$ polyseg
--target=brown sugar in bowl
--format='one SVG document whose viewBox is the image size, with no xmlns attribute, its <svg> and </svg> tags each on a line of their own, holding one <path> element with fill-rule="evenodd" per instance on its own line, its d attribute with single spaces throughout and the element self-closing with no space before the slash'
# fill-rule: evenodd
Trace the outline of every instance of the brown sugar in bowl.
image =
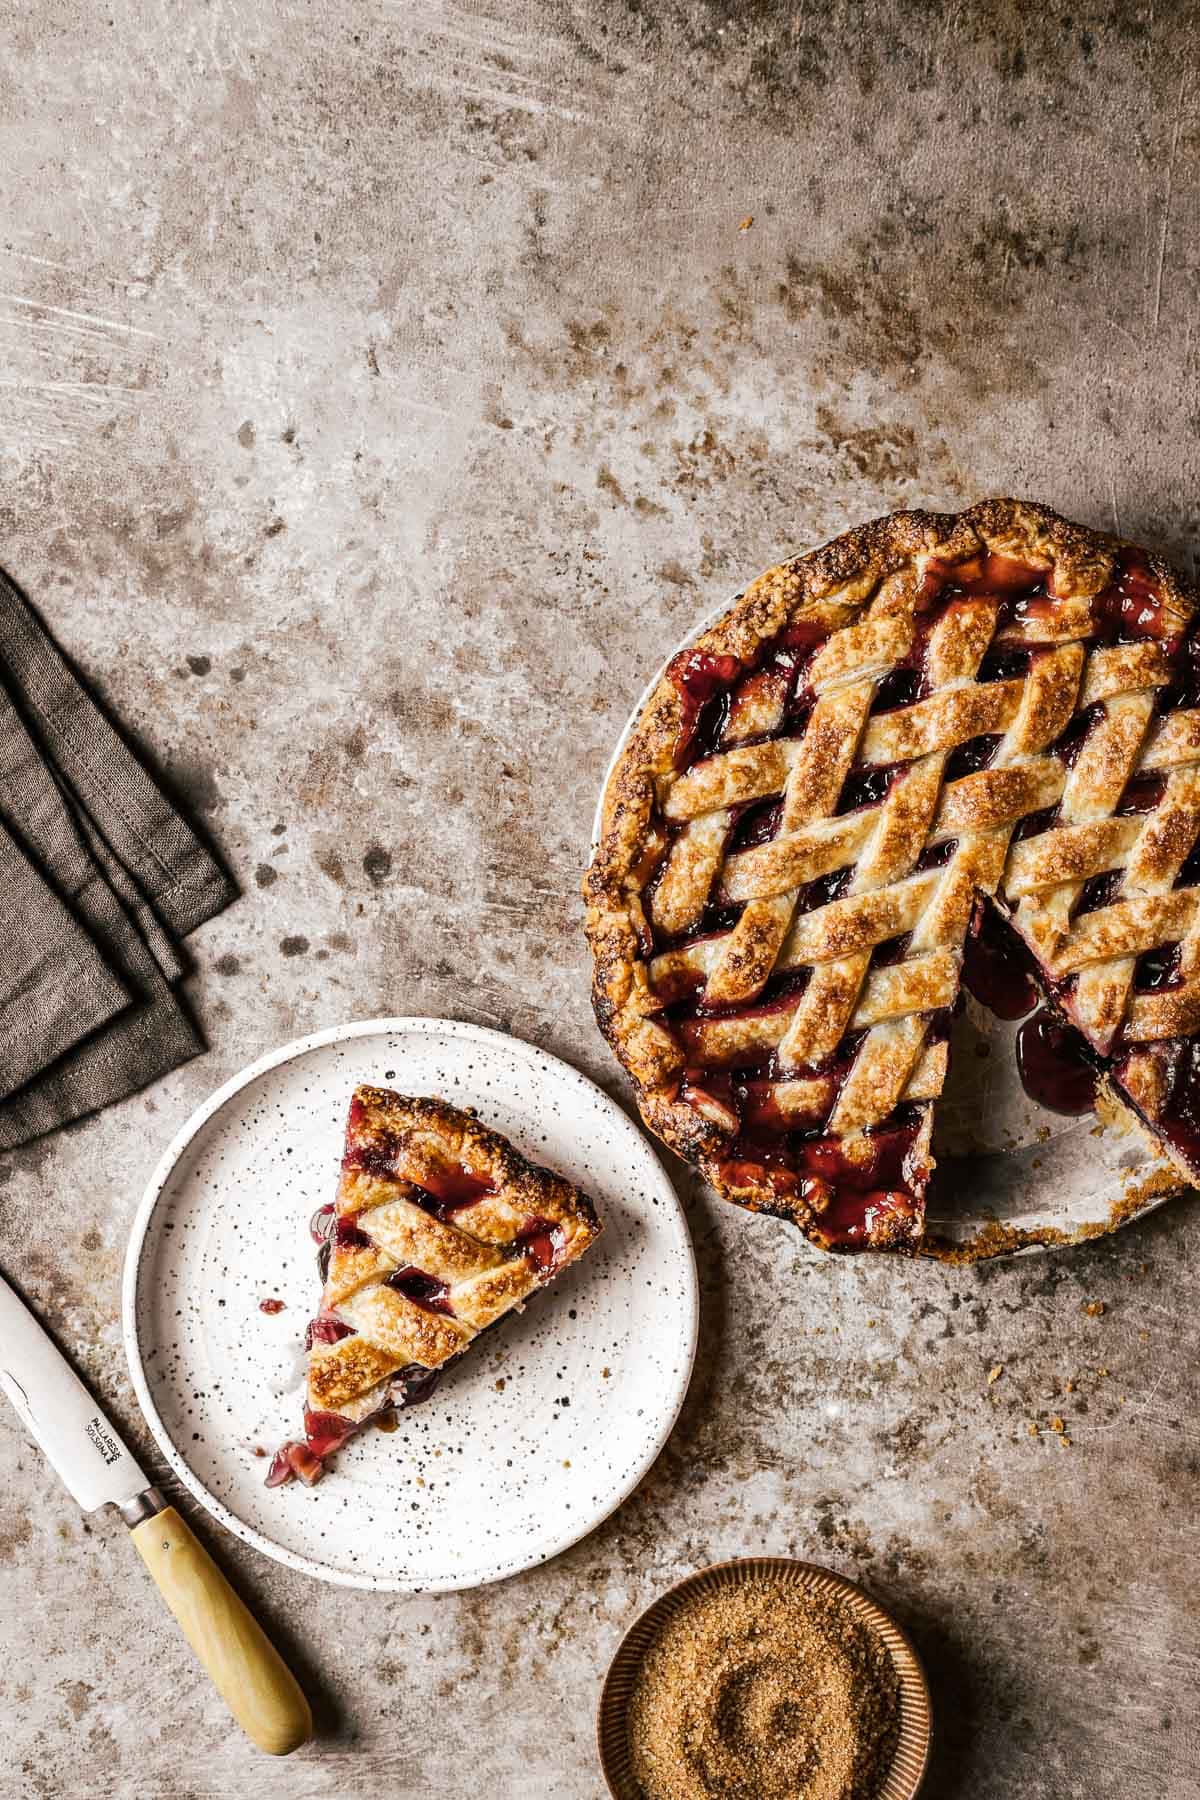
<svg viewBox="0 0 1200 1800">
<path fill-rule="evenodd" d="M 897 1677 L 899 1709 L 898 1736 L 887 1772 L 871 1800 L 915 1800 L 924 1778 L 930 1753 L 932 1719 L 929 1692 L 921 1662 L 909 1637 L 890 1615 L 856 1584 L 820 1566 L 786 1558 L 746 1558 L 712 1565 L 684 1579 L 654 1602 L 628 1630 L 612 1661 L 600 1697 L 597 1719 L 599 1761 L 610 1793 L 616 1800 L 645 1800 L 645 1792 L 637 1778 L 629 1727 L 640 1675 L 648 1652 L 669 1622 L 700 1599 L 763 1583 L 799 1588 L 819 1603 L 839 1602 L 886 1654 Z"/>
</svg>

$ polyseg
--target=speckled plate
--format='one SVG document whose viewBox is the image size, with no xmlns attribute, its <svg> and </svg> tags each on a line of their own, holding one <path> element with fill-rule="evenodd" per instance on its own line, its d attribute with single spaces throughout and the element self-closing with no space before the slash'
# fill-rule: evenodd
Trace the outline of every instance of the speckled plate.
<svg viewBox="0 0 1200 1800">
<path fill-rule="evenodd" d="M 1133 1221 L 1179 1193 L 1183 1184 L 1172 1163 L 1137 1132 L 1114 1119 L 1067 1117 L 1047 1110 L 1024 1093 L 1015 1058 L 1016 1025 L 998 1019 L 968 996 L 964 1013 L 954 1021 L 947 1086 L 938 1106 L 933 1146 L 938 1165 L 928 1199 L 926 1252 L 953 1261 L 975 1261 L 1087 1241 Z M 617 741 L 600 790 L 592 831 L 593 849 L 600 833 L 604 790 L 635 725 L 673 657 L 686 650 L 736 603 L 737 596 L 711 611 L 662 663 L 638 698 Z"/>
<path fill-rule="evenodd" d="M 680 1204 L 652 1148 L 626 1115 L 595 1085 L 559 1059 L 497 1032 L 453 1021 L 401 1017 L 342 1026 L 287 1044 L 229 1081 L 192 1116 L 161 1159 L 138 1210 L 127 1257 L 123 1301 L 126 1350 L 139 1403 L 173 1471 L 210 1513 L 239 1537 L 288 1566 L 341 1585 L 402 1592 L 471 1588 L 517 1573 L 561 1552 L 591 1531 L 626 1498 L 658 1457 L 683 1403 L 695 1351 L 699 1300 L 691 1240 Z M 427 1402 L 403 1414 L 393 1434 L 369 1430 L 350 1443 L 319 1486 L 265 1489 L 263 1456 L 298 1429 L 302 1407 L 304 1326 L 314 1309 L 318 1281 L 308 1220 L 333 1196 L 350 1093 L 364 1079 L 472 1107 L 527 1154 L 560 1171 L 593 1196 L 606 1228 L 594 1249 L 521 1312 L 491 1327 Z M 259 1302 L 276 1296 L 285 1310 L 265 1315 Z"/>
<path fill-rule="evenodd" d="M 758 1557 L 722 1562 L 697 1571 L 662 1594 L 631 1626 L 618 1648 L 605 1679 L 597 1709 L 597 1746 L 604 1778 L 614 1800 L 642 1800 L 642 1790 L 634 1774 L 627 1729 L 629 1712 L 641 1665 L 654 1640 L 673 1615 L 698 1595 L 733 1588 L 757 1579 L 789 1584 L 821 1598 L 842 1602 L 866 1630 L 879 1640 L 893 1663 L 899 1683 L 900 1719 L 897 1745 L 878 1800 L 915 1800 L 928 1767 L 932 1736 L 931 1698 L 923 1667 L 911 1639 L 894 1618 L 867 1592 L 840 1574 L 811 1563 L 776 1557 Z"/>
</svg>

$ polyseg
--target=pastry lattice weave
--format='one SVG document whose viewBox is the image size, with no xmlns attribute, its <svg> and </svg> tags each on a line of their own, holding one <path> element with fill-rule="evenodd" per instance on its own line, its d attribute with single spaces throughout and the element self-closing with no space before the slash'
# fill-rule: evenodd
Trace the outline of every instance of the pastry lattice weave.
<svg viewBox="0 0 1200 1800">
<path fill-rule="evenodd" d="M 1015 502 L 991 502 L 955 519 L 898 514 L 755 582 L 731 616 L 671 667 L 613 774 L 603 839 L 587 883 L 599 1018 L 640 1085 L 649 1121 L 714 1173 L 713 1154 L 747 1122 L 711 1071 L 752 1067 L 759 1111 L 764 1080 L 775 1119 L 819 1126 L 854 1161 L 856 1136 L 940 1092 L 946 1069 L 946 1021 L 958 991 L 962 947 L 979 894 L 995 895 L 1041 963 L 1047 985 L 1102 1056 L 1123 1048 L 1132 1089 L 1147 1067 L 1136 1046 L 1191 1033 L 1200 1021 L 1200 887 L 1177 884 L 1200 830 L 1200 714 L 1180 690 L 1180 657 L 1191 610 L 1169 575 L 1123 547 Z M 779 1181 L 746 1180 L 743 1156 L 716 1179 L 750 1201 L 778 1198 Z M 1138 957 L 1176 945 L 1167 983 L 1139 992 Z M 821 1209 L 819 1187 L 800 1196 Z"/>
</svg>

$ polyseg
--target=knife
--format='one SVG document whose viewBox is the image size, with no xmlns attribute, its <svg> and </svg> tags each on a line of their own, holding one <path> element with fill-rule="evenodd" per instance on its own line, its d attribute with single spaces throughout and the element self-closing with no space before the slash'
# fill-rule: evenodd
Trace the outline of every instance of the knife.
<svg viewBox="0 0 1200 1800">
<path fill-rule="evenodd" d="M 261 1751 L 286 1756 L 311 1736 L 312 1716 L 300 1687 L 268 1638 L 174 1507 L 155 1488 L 60 1351 L 4 1278 L 0 1275 L 0 1385 L 78 1505 L 87 1513 L 109 1504 L 118 1506 L 134 1543 L 195 1654 L 240 1726 Z"/>
</svg>

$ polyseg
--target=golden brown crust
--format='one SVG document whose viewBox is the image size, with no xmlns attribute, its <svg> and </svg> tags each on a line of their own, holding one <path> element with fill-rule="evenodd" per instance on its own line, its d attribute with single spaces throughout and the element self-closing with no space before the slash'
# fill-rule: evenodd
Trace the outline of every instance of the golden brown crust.
<svg viewBox="0 0 1200 1800">
<path fill-rule="evenodd" d="M 1177 787 L 1174 809 L 1146 836 L 1112 813 L 1134 771 L 1166 770 L 1181 785 L 1200 758 L 1200 713 L 1185 711 L 1154 721 L 1154 694 L 1172 675 L 1159 642 L 1119 642 L 1089 650 L 1093 599 L 1106 591 L 1127 541 L 1074 524 L 1035 503 L 995 498 L 959 514 L 899 513 L 864 524 L 817 550 L 764 573 L 689 650 L 747 665 L 788 627 L 831 632 L 805 671 L 815 701 L 804 737 L 742 742 L 778 728 L 782 698 L 764 671 L 711 755 L 676 773 L 688 723 L 684 696 L 669 672 L 656 685 L 612 770 L 603 799 L 600 837 L 584 885 L 596 1020 L 635 1084 L 645 1122 L 727 1196 L 753 1208 L 781 1209 L 772 1184 L 724 1167 L 737 1117 L 711 1097 L 679 1095 L 687 1055 L 658 1017 L 665 1000 L 702 978 L 722 1006 L 751 998 L 768 973 L 813 966 L 811 984 L 791 1014 L 700 1022 L 691 1054 L 708 1067 L 745 1060 L 748 1046 L 787 1047 L 795 1066 L 820 1060 L 865 1007 L 872 1028 L 830 1123 L 836 1135 L 879 1121 L 887 1104 L 936 1093 L 924 1058 L 933 1047 L 901 1011 L 927 993 L 894 981 L 894 1016 L 877 1017 L 863 987 L 873 946 L 910 930 L 924 937 L 911 950 L 956 954 L 977 895 L 1001 886 L 1013 827 L 1030 813 L 1061 805 L 1060 848 L 1037 837 L 1017 847 L 1011 918 L 1057 977 L 1081 969 L 1077 1022 L 1102 1045 L 1121 1022 L 1151 1039 L 1170 1021 L 1200 1014 L 1200 940 L 1190 899 L 1164 897 L 1194 838 L 1200 793 Z M 926 572 L 971 563 L 988 552 L 1045 572 L 1048 604 L 997 624 L 997 609 L 967 602 L 947 611 L 929 643 L 930 697 L 870 717 L 871 686 L 898 664 L 911 641 L 914 595 Z M 1169 914 L 1197 934 L 1195 994 L 1131 996 L 1132 971 L 1097 973 L 1085 959 L 1133 954 Z M 664 825 L 677 833 L 649 906 L 660 936 L 692 931 L 706 900 L 746 906 L 735 929 L 645 958 L 647 885 L 664 855 Z M 1066 886 L 1135 856 L 1139 895 L 1069 926 Z M 858 767 L 911 766 L 871 815 L 831 816 L 852 755 Z M 785 817 L 775 838 L 724 858 L 731 809 L 782 792 Z M 1145 553 L 1167 635 L 1185 630 L 1194 606 L 1162 560 Z M 1001 736 L 1005 752 L 996 765 L 944 782 L 943 755 L 983 734 Z M 854 863 L 850 896 L 793 917 L 789 898 L 807 882 Z M 990 643 L 1039 648 L 1022 680 L 972 681 Z M 1045 753 L 1084 706 L 1101 716 L 1071 766 Z M 953 871 L 912 872 L 915 850 L 955 841 Z M 914 772 L 933 771 L 930 792 L 937 812 L 923 829 Z M 781 1208 L 811 1228 L 812 1208 L 789 1199 Z M 861 860 L 870 841 L 879 865 L 864 876 Z"/>
</svg>

